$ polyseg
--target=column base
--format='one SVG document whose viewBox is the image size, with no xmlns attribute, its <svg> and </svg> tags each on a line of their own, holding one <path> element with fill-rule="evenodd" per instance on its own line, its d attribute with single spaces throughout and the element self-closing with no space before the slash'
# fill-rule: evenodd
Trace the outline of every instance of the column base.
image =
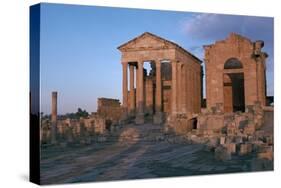
<svg viewBox="0 0 281 188">
<path fill-rule="evenodd" d="M 133 109 L 131 110 L 130 111 L 129 116 L 132 117 L 134 117 L 136 114 L 135 110 Z"/>
<path fill-rule="evenodd" d="M 137 114 L 136 116 L 135 123 L 138 124 L 144 124 L 144 115 L 142 112 L 141 114 Z"/>
<path fill-rule="evenodd" d="M 164 121 L 164 116 L 163 112 L 156 112 L 156 113 L 153 117 L 153 123 L 156 124 L 162 124 Z"/>
</svg>

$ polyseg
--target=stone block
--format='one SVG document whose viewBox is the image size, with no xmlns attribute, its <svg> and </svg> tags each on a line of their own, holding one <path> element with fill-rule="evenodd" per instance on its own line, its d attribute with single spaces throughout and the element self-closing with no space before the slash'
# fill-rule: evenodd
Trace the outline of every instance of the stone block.
<svg viewBox="0 0 281 188">
<path fill-rule="evenodd" d="M 238 131 L 238 130 L 235 126 L 231 125 L 228 125 L 226 129 L 227 136 L 228 135 L 235 135 Z"/>
<path fill-rule="evenodd" d="M 246 155 L 252 152 L 252 144 L 248 143 L 244 144 L 241 144 L 240 147 L 239 155 Z"/>
<path fill-rule="evenodd" d="M 234 118 L 235 118 L 235 123 L 239 129 L 243 129 L 245 125 L 246 126 L 248 122 L 248 121 L 246 116 L 244 115 L 242 115 L 236 114 Z"/>
<path fill-rule="evenodd" d="M 206 115 L 199 115 L 197 119 L 198 123 L 197 121 L 197 129 L 206 129 L 207 127 L 207 120 L 208 116 Z"/>
<path fill-rule="evenodd" d="M 249 135 L 253 135 L 254 134 L 256 129 L 255 126 L 254 122 L 250 121 L 252 122 L 247 122 L 249 123 L 245 125 L 243 129 L 243 133 Z"/>
<path fill-rule="evenodd" d="M 227 136 L 225 142 L 227 144 L 233 143 L 233 141 L 234 141 L 236 137 L 232 136 Z"/>
<path fill-rule="evenodd" d="M 224 109 L 223 103 L 216 103 L 215 112 L 215 113 L 219 114 L 223 113 Z"/>
<path fill-rule="evenodd" d="M 273 154 L 272 150 L 268 150 L 270 151 L 266 151 L 264 152 L 258 153 L 258 159 L 264 159 L 271 160 L 272 162 L 273 158 Z"/>
<path fill-rule="evenodd" d="M 266 137 L 266 143 L 269 145 L 273 145 L 273 136 L 271 135 L 267 136 Z"/>
<path fill-rule="evenodd" d="M 251 142 L 252 143 L 253 151 L 257 151 L 258 152 L 262 151 L 262 148 L 266 146 L 266 144 L 259 140 L 256 140 Z"/>
<path fill-rule="evenodd" d="M 247 141 L 251 143 L 255 141 L 255 137 L 251 135 L 250 134 L 247 138 Z"/>
<path fill-rule="evenodd" d="M 226 138 L 227 137 L 220 137 L 220 143 L 221 145 L 225 144 Z"/>
<path fill-rule="evenodd" d="M 207 119 L 207 129 L 212 130 L 221 130 L 224 126 L 224 116 L 222 115 L 209 115 Z"/>
<path fill-rule="evenodd" d="M 222 145 L 226 148 L 229 153 L 234 154 L 236 153 L 236 144 L 234 143 L 230 143 Z"/>
<path fill-rule="evenodd" d="M 203 130 L 203 135 L 208 137 L 214 135 L 214 131 L 212 130 Z"/>
</svg>

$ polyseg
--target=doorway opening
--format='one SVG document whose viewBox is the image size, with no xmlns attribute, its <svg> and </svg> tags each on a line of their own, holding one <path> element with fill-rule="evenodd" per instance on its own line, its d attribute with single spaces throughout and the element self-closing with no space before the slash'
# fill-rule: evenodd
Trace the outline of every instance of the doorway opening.
<svg viewBox="0 0 281 188">
<path fill-rule="evenodd" d="M 240 111 L 244 112 L 245 110 L 245 98 L 244 79 L 244 75 L 241 62 L 234 58 L 230 58 L 225 64 L 224 69 L 226 70 L 223 76 L 224 88 L 223 86 L 224 98 L 224 111 L 227 112 L 233 112 Z"/>
</svg>

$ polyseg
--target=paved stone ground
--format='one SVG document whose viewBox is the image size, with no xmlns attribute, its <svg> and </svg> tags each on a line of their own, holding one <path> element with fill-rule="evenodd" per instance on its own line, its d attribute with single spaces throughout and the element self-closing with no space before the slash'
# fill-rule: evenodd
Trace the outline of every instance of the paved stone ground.
<svg viewBox="0 0 281 188">
<path fill-rule="evenodd" d="M 247 172 L 252 171 L 252 162 L 253 156 L 245 156 L 243 157 L 235 156 L 229 161 L 223 162 L 215 160 L 213 153 L 204 149 L 205 145 L 195 144 L 182 144 L 170 143 L 164 140 L 160 141 L 152 141 L 149 137 L 154 138 L 161 135 L 161 127 L 147 124 L 141 126 L 129 125 L 121 129 L 118 134 L 120 138 L 111 141 L 100 143 L 94 143 L 90 145 L 74 145 L 65 147 L 57 146 L 42 147 L 41 156 L 41 184 L 71 183 L 76 182 L 102 181 L 134 179 L 163 177 L 197 175 L 221 173 L 242 172 Z"/>
</svg>

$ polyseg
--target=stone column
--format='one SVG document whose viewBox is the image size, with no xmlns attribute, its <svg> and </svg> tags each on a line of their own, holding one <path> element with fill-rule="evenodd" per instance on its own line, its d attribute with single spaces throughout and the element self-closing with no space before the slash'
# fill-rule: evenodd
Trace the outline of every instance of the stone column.
<svg viewBox="0 0 281 188">
<path fill-rule="evenodd" d="M 174 61 L 172 63 L 171 61 L 172 67 L 172 87 L 171 89 L 172 93 L 171 108 L 171 112 L 172 114 L 176 114 L 177 112 L 177 63 L 178 62 Z"/>
<path fill-rule="evenodd" d="M 192 96 L 191 85 L 191 76 L 190 65 L 188 65 L 187 67 L 186 84 L 186 92 L 187 108 L 187 113 L 190 114 L 191 114 L 192 108 L 192 102 L 193 98 L 190 96 Z"/>
<path fill-rule="evenodd" d="M 193 69 L 192 68 L 191 77 L 191 88 L 190 88 L 192 92 L 192 112 L 191 110 L 192 114 L 195 112 L 195 108 L 196 104 L 195 105 L 196 101 L 196 96 L 195 92 L 196 94 L 195 79 L 195 73 L 194 75 L 195 70 Z"/>
<path fill-rule="evenodd" d="M 187 96 L 186 89 L 187 85 L 186 87 L 187 84 L 186 79 L 187 71 L 186 64 L 184 64 L 182 68 L 181 75 L 182 79 L 181 83 L 182 83 L 180 87 L 181 90 L 180 90 L 182 94 L 181 95 L 181 103 L 182 103 L 181 107 L 181 111 L 184 113 L 188 112 L 187 111 Z"/>
<path fill-rule="evenodd" d="M 57 140 L 56 141 L 57 127 L 57 92 L 52 92 L 52 106 L 51 121 L 51 143 L 54 144 L 55 144 Z"/>
<path fill-rule="evenodd" d="M 201 94 L 200 93 L 200 78 L 199 80 L 200 71 L 197 71 L 196 74 L 196 88 L 197 92 L 196 95 L 197 93 L 196 104 L 196 112 L 199 113 L 200 111 L 200 104 L 199 103 Z"/>
<path fill-rule="evenodd" d="M 265 72 L 263 64 L 264 64 L 263 60 L 260 56 L 260 58 L 258 58 L 257 63 L 257 91 L 257 95 L 258 101 L 262 104 L 260 105 L 265 106 L 266 101 L 265 90 L 266 90 L 265 85 Z"/>
<path fill-rule="evenodd" d="M 128 93 L 128 80 L 127 71 L 127 67 L 128 63 L 126 62 L 122 62 L 123 74 L 123 106 L 125 109 L 127 113 Z"/>
<path fill-rule="evenodd" d="M 135 97 L 134 82 L 134 65 L 129 65 L 130 75 L 130 109 L 131 113 L 134 113 L 135 111 Z"/>
<path fill-rule="evenodd" d="M 139 83 L 139 76 L 138 71 L 139 73 L 139 68 L 137 64 L 136 69 L 136 100 L 135 98 L 136 102 L 136 112 L 138 112 L 138 110 L 137 110 L 139 106 L 138 101 L 139 97 L 138 94 L 139 96 L 138 89 L 139 85 L 138 87 Z"/>
<path fill-rule="evenodd" d="M 182 76 L 181 78 L 182 74 L 182 63 L 178 63 L 177 66 L 177 111 L 181 113 L 182 113 L 182 100 L 181 102 L 182 98 Z"/>
<path fill-rule="evenodd" d="M 137 90 L 138 95 L 137 93 L 138 98 L 137 99 L 138 107 L 138 111 L 136 117 L 136 124 L 143 124 L 144 122 L 144 86 L 143 69 L 143 61 L 139 61 L 138 64 L 138 70 L 137 74 L 138 79 Z"/>
<path fill-rule="evenodd" d="M 156 112 L 153 119 L 155 124 L 161 124 L 163 121 L 162 104 L 162 84 L 161 67 L 161 61 L 156 61 L 156 93 Z"/>
</svg>

